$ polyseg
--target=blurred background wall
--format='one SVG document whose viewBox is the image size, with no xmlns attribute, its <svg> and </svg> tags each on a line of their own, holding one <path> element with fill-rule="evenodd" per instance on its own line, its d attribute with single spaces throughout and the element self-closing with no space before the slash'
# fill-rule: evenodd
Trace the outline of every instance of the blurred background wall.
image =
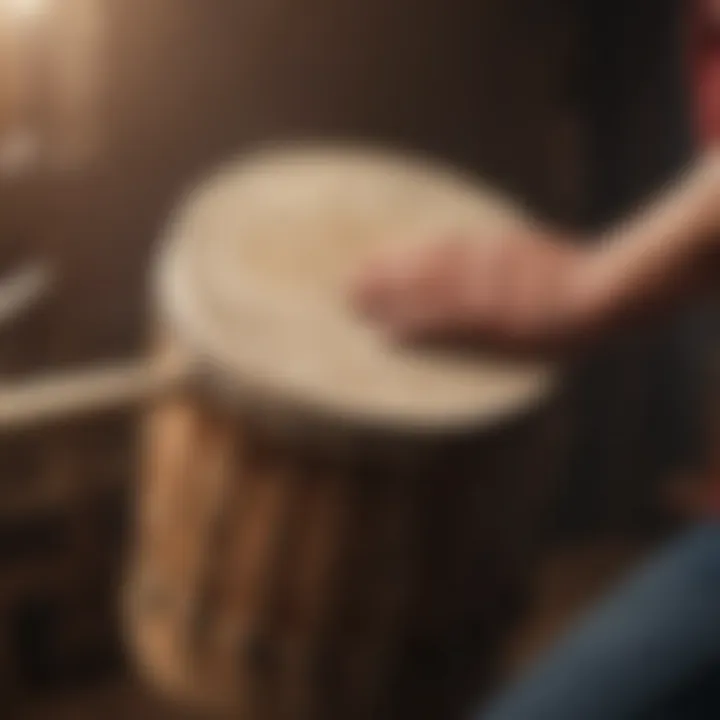
<svg viewBox="0 0 720 720">
<path fill-rule="evenodd" d="M 591 535 L 603 529 L 644 529 L 658 522 L 658 490 L 681 468 L 694 460 L 702 448 L 702 429 L 708 368 L 707 355 L 712 344 L 713 308 L 701 308 L 636 332 L 632 336 L 610 345 L 578 371 L 577 439 L 570 474 L 570 485 L 561 516 L 562 528 L 573 535 Z M 587 198 L 583 218 L 587 229 L 602 228 L 638 206 L 658 191 L 689 161 L 692 151 L 687 112 L 687 80 L 682 41 L 684 4 L 671 0 L 652 2 L 611 0 L 607 2 L 587 0 L 581 4 L 579 29 L 585 39 L 581 82 L 587 144 Z"/>
</svg>

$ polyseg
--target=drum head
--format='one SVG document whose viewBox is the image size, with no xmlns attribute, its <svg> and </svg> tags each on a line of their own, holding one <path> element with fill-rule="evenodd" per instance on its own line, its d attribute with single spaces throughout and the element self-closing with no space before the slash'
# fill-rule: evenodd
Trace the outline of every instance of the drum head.
<svg viewBox="0 0 720 720">
<path fill-rule="evenodd" d="M 162 249 L 159 267 L 160 308 L 176 335 L 195 355 L 210 364 L 226 390 L 236 391 L 238 400 L 291 411 L 296 410 L 375 424 L 438 428 L 459 424 L 489 422 L 527 410 L 546 395 L 554 378 L 553 369 L 541 364 L 518 363 L 393 345 L 353 311 L 348 298 L 348 283 L 363 262 L 389 243 L 420 243 L 437 237 L 437 232 L 473 227 L 479 243 L 487 235 L 526 224 L 522 212 L 474 179 L 425 160 L 364 148 L 303 146 L 259 152 L 226 166 L 195 191 L 181 207 Z"/>
</svg>

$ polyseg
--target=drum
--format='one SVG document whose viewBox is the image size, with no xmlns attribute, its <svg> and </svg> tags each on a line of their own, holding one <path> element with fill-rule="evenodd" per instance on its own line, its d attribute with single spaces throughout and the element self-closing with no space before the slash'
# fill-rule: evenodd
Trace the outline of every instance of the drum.
<svg viewBox="0 0 720 720">
<path fill-rule="evenodd" d="M 550 440 L 548 410 L 557 378 L 554 368 L 391 346 L 353 314 L 346 299 L 347 282 L 367 254 L 387 242 L 422 242 L 438 231 L 479 227 L 478 240 L 528 221 L 518 210 L 473 179 L 418 159 L 364 149 L 299 148 L 264 152 L 223 169 L 184 203 L 171 225 L 158 262 L 159 355 L 192 357 L 197 365 L 195 389 L 159 402 L 149 418 L 135 551 L 126 603 L 134 655 L 147 676 L 170 696 L 247 719 L 453 717 L 484 671 L 540 515 L 537 502 L 548 491 Z"/>
<path fill-rule="evenodd" d="M 123 607 L 129 649 L 144 677 L 170 697 L 203 711 L 250 720 L 460 718 L 492 670 L 498 643 L 513 615 L 555 476 L 563 434 L 555 422 L 560 373 L 554 365 L 497 358 L 475 352 L 394 345 L 353 312 L 346 293 L 351 277 L 380 247 L 433 241 L 439 233 L 468 231 L 475 242 L 494 240 L 531 222 L 522 210 L 472 176 L 423 158 L 375 148 L 307 145 L 262 150 L 222 167 L 181 202 L 158 249 L 154 287 L 155 341 L 151 361 L 0 390 L 0 429 L 7 430 L 151 398 L 143 438 L 142 470 Z"/>
</svg>

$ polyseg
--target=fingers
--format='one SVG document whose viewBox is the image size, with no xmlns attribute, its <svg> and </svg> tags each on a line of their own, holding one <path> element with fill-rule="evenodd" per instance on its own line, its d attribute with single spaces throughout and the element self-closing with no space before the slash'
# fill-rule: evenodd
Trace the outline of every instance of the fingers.
<svg viewBox="0 0 720 720">
<path fill-rule="evenodd" d="M 458 268 L 462 266 L 465 250 L 461 243 L 449 242 L 419 251 L 398 251 L 371 265 L 357 281 L 354 290 L 356 305 L 365 315 L 382 325 L 395 335 L 406 336 L 428 331 L 451 322 L 454 314 L 454 300 L 460 281 Z"/>
<path fill-rule="evenodd" d="M 566 247 L 540 238 L 521 236 L 468 243 L 456 238 L 419 252 L 402 252 L 375 263 L 362 277 L 356 288 L 357 307 L 391 336 L 405 340 L 469 340 L 519 352 L 542 350 L 553 345 L 573 341 L 573 312 L 577 305 L 571 289 L 577 274 L 577 256 Z"/>
</svg>

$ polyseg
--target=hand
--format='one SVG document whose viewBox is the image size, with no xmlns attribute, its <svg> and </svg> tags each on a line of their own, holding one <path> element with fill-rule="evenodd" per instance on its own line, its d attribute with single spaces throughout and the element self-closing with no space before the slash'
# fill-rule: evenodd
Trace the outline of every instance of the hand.
<svg viewBox="0 0 720 720">
<path fill-rule="evenodd" d="M 458 237 L 442 240 L 422 250 L 399 252 L 377 259 L 363 271 L 354 290 L 354 297 L 358 308 L 393 338 L 404 340 L 446 340 L 477 341 L 499 349 L 524 352 L 554 352 L 580 347 L 600 337 L 610 318 L 612 306 L 612 286 L 600 251 L 558 240 L 538 232 L 526 231 L 507 237 L 488 237 L 481 240 Z"/>
</svg>

